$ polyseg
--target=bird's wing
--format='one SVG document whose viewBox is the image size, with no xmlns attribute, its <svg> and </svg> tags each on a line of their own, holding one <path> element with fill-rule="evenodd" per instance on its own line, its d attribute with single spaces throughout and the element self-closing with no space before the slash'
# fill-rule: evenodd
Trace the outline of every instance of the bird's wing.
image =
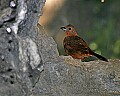
<svg viewBox="0 0 120 96">
<path fill-rule="evenodd" d="M 85 54 L 89 53 L 90 49 L 86 43 L 83 39 L 77 36 L 72 36 L 65 38 L 68 40 L 64 40 L 64 47 L 68 50 L 74 52 L 78 52 L 85 53 Z"/>
</svg>

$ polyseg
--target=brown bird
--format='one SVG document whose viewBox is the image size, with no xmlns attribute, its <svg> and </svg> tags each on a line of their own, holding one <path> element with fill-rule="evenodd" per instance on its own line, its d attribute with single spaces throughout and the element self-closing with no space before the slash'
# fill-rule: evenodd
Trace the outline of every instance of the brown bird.
<svg viewBox="0 0 120 96">
<path fill-rule="evenodd" d="M 92 51 L 84 40 L 80 37 L 79 37 L 75 28 L 73 25 L 70 24 L 64 27 L 59 28 L 62 29 L 64 32 L 65 30 L 66 37 L 65 37 L 63 42 L 64 46 L 64 49 L 68 56 L 69 55 L 71 56 L 75 59 L 81 59 L 82 61 L 87 57 L 91 56 L 95 56 L 99 59 L 107 62 L 109 61 L 104 57 Z"/>
</svg>

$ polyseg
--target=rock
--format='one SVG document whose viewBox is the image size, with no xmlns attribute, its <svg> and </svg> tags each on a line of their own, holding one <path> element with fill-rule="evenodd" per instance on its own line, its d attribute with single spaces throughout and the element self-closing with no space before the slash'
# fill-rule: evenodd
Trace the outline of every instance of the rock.
<svg viewBox="0 0 120 96">
<path fill-rule="evenodd" d="M 26 2 L 25 0 L 15 0 L 15 7 L 7 6 L 0 6 L 1 9 L 4 14 L 0 14 L 0 20 L 2 26 L 0 26 L 0 96 L 120 96 L 120 73 L 119 68 L 120 60 L 109 60 L 109 62 L 97 61 L 99 60 L 88 62 L 81 62 L 80 60 L 76 60 L 69 56 L 60 56 L 57 49 L 57 45 L 52 37 L 49 37 L 45 32 L 41 25 L 38 24 L 37 28 L 38 17 L 41 13 L 42 7 L 44 6 L 45 0 L 30 0 Z M 12 9 L 6 20 L 1 17 L 6 16 L 7 12 L 2 10 Z M 11 14 L 15 12 L 14 17 L 16 19 L 10 19 Z M 9 5 L 10 2 L 6 0 L 7 1 L 3 2 Z"/>
<path fill-rule="evenodd" d="M 27 2 L 24 0 L 20 0 L 13 2 L 16 3 L 14 7 L 10 3 L 14 1 L 10 1 L 6 0 L 7 1 L 2 0 L 0 3 L 1 3 L 4 1 L 5 4 L 6 2 L 6 6 L 2 5 L 0 11 L 1 9 L 0 18 L 0 64 L 0 81 L 1 79 L 0 86 L 1 84 L 0 91 L 0 96 L 25 96 L 31 94 L 32 90 L 32 89 L 36 84 L 38 81 L 40 74 L 43 70 L 43 64 L 40 52 L 39 51 L 38 43 L 40 43 L 41 42 L 37 42 L 37 36 L 38 32 L 37 25 L 38 17 L 40 13 L 45 2 L 44 0 L 37 0 L 31 1 L 31 0 Z"/>
</svg>

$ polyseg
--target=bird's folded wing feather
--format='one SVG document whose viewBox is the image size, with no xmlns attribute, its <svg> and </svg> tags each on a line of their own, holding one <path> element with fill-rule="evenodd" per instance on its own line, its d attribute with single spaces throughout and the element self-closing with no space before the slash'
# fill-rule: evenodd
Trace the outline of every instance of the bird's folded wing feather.
<svg viewBox="0 0 120 96">
<path fill-rule="evenodd" d="M 66 49 L 75 51 L 79 51 L 83 53 L 89 53 L 89 48 L 86 43 L 83 39 L 77 36 L 75 36 L 66 38 L 67 40 L 68 38 L 67 42 L 64 42 L 64 47 L 65 45 Z"/>
</svg>

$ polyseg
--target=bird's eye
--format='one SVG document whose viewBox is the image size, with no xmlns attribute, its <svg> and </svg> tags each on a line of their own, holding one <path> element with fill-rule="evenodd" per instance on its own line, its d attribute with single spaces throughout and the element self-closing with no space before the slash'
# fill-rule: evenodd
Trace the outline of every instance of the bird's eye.
<svg viewBox="0 0 120 96">
<path fill-rule="evenodd" d="M 71 30 L 71 28 L 68 29 Z"/>
</svg>

